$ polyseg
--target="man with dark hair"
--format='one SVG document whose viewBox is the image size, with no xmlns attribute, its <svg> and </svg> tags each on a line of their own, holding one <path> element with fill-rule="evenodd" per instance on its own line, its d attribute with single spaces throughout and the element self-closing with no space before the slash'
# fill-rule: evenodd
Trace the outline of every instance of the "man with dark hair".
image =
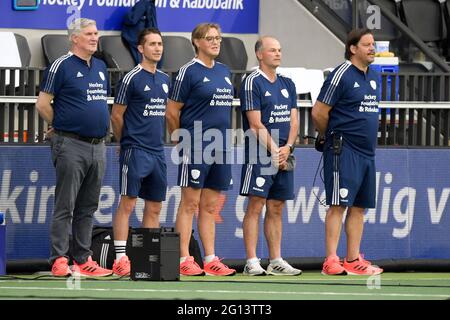
<svg viewBox="0 0 450 320">
<path fill-rule="evenodd" d="M 378 129 L 378 113 L 379 91 L 377 87 L 378 74 L 368 66 L 374 61 L 375 54 L 373 33 L 367 29 L 357 29 L 351 31 L 347 37 L 345 56 L 347 60 L 333 70 L 324 83 L 319 96 L 312 110 L 312 119 L 320 135 L 325 138 L 324 151 L 324 172 L 326 195 L 326 202 L 329 207 L 325 221 L 326 245 L 326 258 L 323 266 L 322 273 L 328 275 L 352 274 L 357 275 L 371 275 L 383 273 L 382 269 L 372 265 L 369 261 L 365 260 L 360 252 L 360 246 L 363 230 L 365 208 L 375 208 L 376 185 L 375 178 L 375 153 Z M 337 255 L 337 251 L 344 212 L 347 210 L 345 229 L 347 237 L 347 256 L 342 263 Z"/>
<path fill-rule="evenodd" d="M 93 225 L 93 215 L 98 207 L 99 198 L 105 167 L 105 139 L 109 126 L 109 112 L 107 104 L 108 88 L 108 74 L 105 64 L 93 56 L 98 44 L 98 33 L 95 20 L 81 18 L 73 21 L 68 30 L 71 47 L 69 53 L 55 60 L 45 72 L 36 106 L 39 113 L 54 129 L 50 129 L 52 159 L 56 172 L 55 205 L 51 229 L 51 255 L 49 260 L 52 265 L 52 275 L 57 276 L 69 276 L 72 272 L 87 276 L 103 276 L 110 275 L 112 271 L 100 267 L 92 258 L 91 246 Z M 70 230 L 73 238 L 72 256 L 74 260 L 74 269 L 70 270 L 68 264 Z"/>
<path fill-rule="evenodd" d="M 142 30 L 138 38 L 138 49 L 142 56 L 142 62 L 124 76 L 118 88 L 111 116 L 111 120 L 115 137 L 120 143 L 120 202 L 114 218 L 113 226 L 116 257 L 113 267 L 113 273 L 119 276 L 129 275 L 131 266 L 129 259 L 126 254 L 126 246 L 129 228 L 129 218 L 136 204 L 137 197 L 143 198 L 145 202 L 142 224 L 144 228 L 159 228 L 159 216 L 163 200 L 165 200 L 167 186 L 166 165 L 164 153 L 165 111 L 170 82 L 168 75 L 160 71 L 156 67 L 162 56 L 163 50 L 163 44 L 160 30 L 152 28 Z"/>
</svg>

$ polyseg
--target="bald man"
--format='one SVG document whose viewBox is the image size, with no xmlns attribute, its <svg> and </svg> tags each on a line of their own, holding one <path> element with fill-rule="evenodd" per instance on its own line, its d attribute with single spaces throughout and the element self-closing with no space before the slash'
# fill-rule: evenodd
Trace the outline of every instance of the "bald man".
<svg viewBox="0 0 450 320">
<path fill-rule="evenodd" d="M 248 197 L 248 204 L 243 223 L 243 229 L 247 260 L 244 270 L 244 275 L 256 276 L 269 274 L 274 275 L 301 275 L 301 270 L 294 268 L 281 258 L 282 220 L 282 213 L 285 201 L 294 198 L 293 183 L 294 172 L 292 166 L 288 165 L 287 159 L 293 151 L 298 129 L 298 115 L 296 107 L 296 89 L 292 80 L 276 73 L 276 69 L 280 66 L 282 56 L 280 43 L 274 37 L 264 36 L 255 43 L 255 53 L 259 63 L 259 68 L 249 75 L 244 81 L 241 87 L 240 98 L 243 115 L 243 126 L 247 137 L 245 147 L 245 163 L 242 168 L 240 195 Z M 264 205 L 266 208 L 264 223 L 264 233 L 268 246 L 270 262 L 267 271 L 263 269 L 256 254 L 256 249 L 258 240 L 259 222 Z"/>
</svg>

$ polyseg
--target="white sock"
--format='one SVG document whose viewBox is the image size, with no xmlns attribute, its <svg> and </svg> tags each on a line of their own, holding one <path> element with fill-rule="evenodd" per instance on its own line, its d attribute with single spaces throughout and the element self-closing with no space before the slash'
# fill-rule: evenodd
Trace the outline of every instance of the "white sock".
<svg viewBox="0 0 450 320">
<path fill-rule="evenodd" d="M 246 261 L 247 264 L 259 264 L 259 259 L 256 257 L 248 259 Z"/>
<path fill-rule="evenodd" d="M 281 262 L 284 260 L 280 257 L 272 260 L 270 260 L 270 264 L 276 264 Z"/>
<path fill-rule="evenodd" d="M 180 257 L 180 264 L 186 261 L 187 257 Z"/>
<path fill-rule="evenodd" d="M 215 254 L 210 255 L 204 257 L 206 258 L 204 259 L 205 263 L 209 263 L 214 260 L 215 256 L 216 258 Z"/>
<path fill-rule="evenodd" d="M 116 260 L 119 261 L 122 257 L 126 255 L 126 245 L 127 241 L 115 240 L 114 239 L 114 244 L 116 255 Z"/>
</svg>

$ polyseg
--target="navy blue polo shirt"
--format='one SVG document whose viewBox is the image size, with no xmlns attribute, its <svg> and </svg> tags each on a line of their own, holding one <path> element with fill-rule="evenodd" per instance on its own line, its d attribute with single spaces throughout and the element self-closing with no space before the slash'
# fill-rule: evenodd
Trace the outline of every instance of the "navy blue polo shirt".
<svg viewBox="0 0 450 320">
<path fill-rule="evenodd" d="M 99 138 L 106 136 L 109 125 L 109 111 L 107 103 L 107 98 L 109 91 L 108 73 L 104 62 L 92 56 L 89 67 L 86 61 L 71 53 L 69 53 L 54 61 L 45 71 L 40 91 L 54 95 L 53 106 L 54 113 L 53 126 L 55 129 L 75 133 L 82 136 Z"/>
<path fill-rule="evenodd" d="M 138 65 L 126 75 L 119 84 L 115 101 L 116 104 L 126 105 L 126 110 L 124 114 L 124 124 L 120 143 L 122 148 L 135 147 L 154 153 L 163 153 L 165 126 L 165 113 L 167 100 L 169 89 L 169 76 L 158 70 L 154 73 L 149 72 L 143 69 L 141 65 Z"/>
<path fill-rule="evenodd" d="M 369 67 L 366 73 L 360 70 L 349 61 L 346 61 L 331 72 L 323 84 L 318 100 L 332 107 L 330 112 L 328 125 L 326 133 L 327 137 L 333 132 L 342 133 L 345 145 L 364 156 L 372 159 L 375 155 L 379 122 L 378 118 L 379 114 L 378 107 L 379 100 L 378 79 L 379 74 L 374 70 Z"/>
<path fill-rule="evenodd" d="M 203 141 L 203 136 L 194 135 L 194 122 L 201 122 L 203 135 L 207 130 L 214 129 L 210 131 L 215 137 L 214 132 L 220 133 L 222 138 L 219 142 L 213 139 L 216 147 L 215 151 L 225 151 L 231 149 L 230 139 L 225 138 L 232 133 L 226 131 L 231 128 L 231 115 L 233 96 L 233 87 L 231 81 L 231 74 L 229 68 L 225 65 L 221 63 L 215 62 L 212 68 L 207 67 L 199 59 L 194 59 L 181 67 L 175 79 L 169 95 L 171 100 L 184 103 L 180 116 L 180 128 L 188 129 L 191 135 L 196 141 L 195 145 L 200 145 L 204 147 L 210 143 L 209 141 Z"/>
<path fill-rule="evenodd" d="M 296 90 L 295 85 L 291 79 L 278 74 L 273 84 L 261 70 L 257 69 L 245 78 L 241 86 L 240 93 L 240 103 L 243 116 L 243 128 L 245 132 L 250 129 L 249 122 L 246 115 L 246 111 L 257 110 L 261 111 L 261 121 L 271 135 L 274 141 L 276 137 L 274 130 L 278 130 L 278 141 L 274 142 L 283 147 L 287 142 L 290 130 L 291 109 L 296 107 Z M 249 146 L 246 142 L 245 147 L 246 155 L 248 155 Z"/>
</svg>

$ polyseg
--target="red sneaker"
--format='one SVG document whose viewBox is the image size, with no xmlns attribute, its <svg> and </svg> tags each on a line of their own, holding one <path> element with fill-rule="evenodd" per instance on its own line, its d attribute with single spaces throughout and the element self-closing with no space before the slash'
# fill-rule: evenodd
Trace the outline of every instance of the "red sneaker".
<svg viewBox="0 0 450 320">
<path fill-rule="evenodd" d="M 231 276 L 236 274 L 236 270 L 230 268 L 221 262 L 221 260 L 217 257 L 215 257 L 211 262 L 207 263 L 204 262 L 204 268 L 206 275 L 215 276 Z"/>
<path fill-rule="evenodd" d="M 64 277 L 72 274 L 68 264 L 68 259 L 65 257 L 58 257 L 54 262 L 52 266 L 52 270 L 51 271 L 53 276 L 60 277 Z"/>
<path fill-rule="evenodd" d="M 343 266 L 349 275 L 377 275 L 382 273 L 383 271 L 384 270 L 376 266 L 373 266 L 370 261 L 364 260 L 362 253 L 361 255 L 360 253 L 357 260 L 350 263 L 345 259 L 344 258 L 344 262 Z"/>
<path fill-rule="evenodd" d="M 323 268 L 321 273 L 324 275 L 345 275 L 347 274 L 345 269 L 342 265 L 338 256 L 336 255 L 329 255 L 325 260 L 323 264 Z"/>
<path fill-rule="evenodd" d="M 94 277 L 99 277 L 108 276 L 112 274 L 112 270 L 106 269 L 101 267 L 96 263 L 98 262 L 93 261 L 91 257 L 89 257 L 87 261 L 83 264 L 79 264 L 75 262 L 74 263 L 73 269 L 73 273 L 81 276 Z"/>
<path fill-rule="evenodd" d="M 115 260 L 114 261 L 113 267 L 112 270 L 115 275 L 120 276 L 125 276 L 130 274 L 130 269 L 131 267 L 129 258 L 125 254 L 119 261 Z"/>
<path fill-rule="evenodd" d="M 194 257 L 190 256 L 188 256 L 184 262 L 180 264 L 180 274 L 186 276 L 202 276 L 205 274 L 198 264 L 194 261 Z"/>
</svg>

